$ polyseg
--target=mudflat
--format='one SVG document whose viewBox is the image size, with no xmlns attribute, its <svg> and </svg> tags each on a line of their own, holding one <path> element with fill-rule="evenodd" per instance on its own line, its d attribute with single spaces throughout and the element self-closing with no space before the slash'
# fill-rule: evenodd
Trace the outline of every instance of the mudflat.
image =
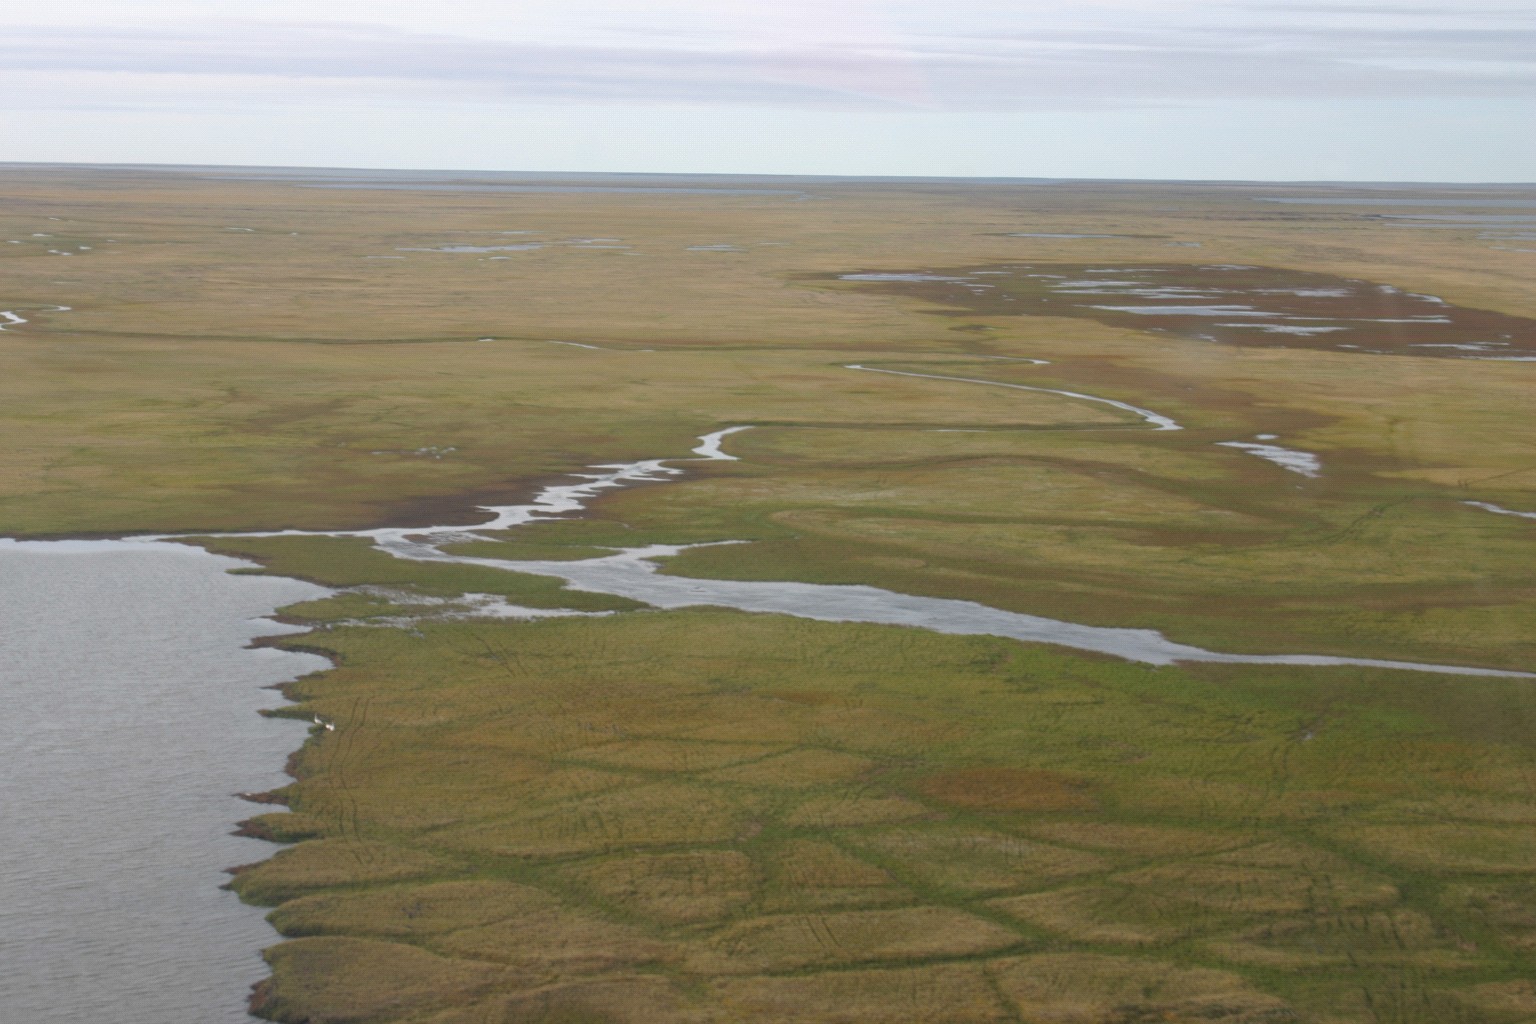
<svg viewBox="0 0 1536 1024">
<path fill-rule="evenodd" d="M 1532 261 L 1470 212 L 1432 232 L 1402 226 L 1425 203 L 1454 216 L 1459 190 L 1406 192 L 1400 217 L 1368 189 L 1325 186 L 889 183 L 739 179 L 641 179 L 609 192 L 582 180 L 496 181 L 8 167 L 0 171 L 0 420 L 0 531 L 17 536 L 171 533 L 340 590 L 285 614 L 314 628 L 279 642 L 330 654 L 338 667 L 289 685 L 290 714 L 319 723 L 251 832 L 291 845 L 233 880 L 282 933 L 254 1010 L 290 1022 L 647 1021 L 1508 1022 L 1534 1019 L 1536 702 L 1529 680 L 1349 666 L 1147 663 L 1001 638 L 705 608 L 659 609 L 496 565 L 403 559 L 355 530 L 461 524 L 452 554 L 544 566 L 653 545 L 682 547 L 661 569 L 677 578 L 863 585 L 1094 626 L 1147 629 L 1198 648 L 1536 671 L 1536 523 L 1493 511 L 1536 512 Z M 665 459 L 677 472 L 596 492 L 580 511 L 469 534 L 487 513 L 597 465 Z M 686 461 L 702 435 L 738 425 L 713 458 Z M 493 618 L 492 603 L 583 615 Z M 1491 187 L 1473 199 L 1530 202 L 1532 189 Z"/>
</svg>

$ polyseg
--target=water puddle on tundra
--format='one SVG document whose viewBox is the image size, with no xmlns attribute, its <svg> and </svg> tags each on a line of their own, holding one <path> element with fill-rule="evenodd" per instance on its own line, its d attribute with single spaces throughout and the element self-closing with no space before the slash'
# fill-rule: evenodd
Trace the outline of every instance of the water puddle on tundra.
<svg viewBox="0 0 1536 1024">
<path fill-rule="evenodd" d="M 921 299 L 933 304 L 932 313 L 942 316 L 1040 316 L 1090 319 L 1107 325 L 1235 346 L 1301 348 L 1467 360 L 1524 362 L 1536 357 L 1536 319 L 1454 305 L 1437 296 L 1404 290 L 1393 285 L 1289 269 L 1233 264 L 1074 264 L 1023 262 L 974 267 L 865 271 L 828 276 L 866 290 Z"/>
</svg>

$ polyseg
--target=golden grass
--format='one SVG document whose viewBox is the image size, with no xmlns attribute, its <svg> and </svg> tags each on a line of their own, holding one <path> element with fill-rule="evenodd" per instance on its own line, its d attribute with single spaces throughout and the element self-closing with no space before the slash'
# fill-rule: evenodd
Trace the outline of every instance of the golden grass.
<svg viewBox="0 0 1536 1024">
<path fill-rule="evenodd" d="M 1370 672 L 1239 668 L 1158 669 L 974 638 L 703 610 L 533 622 L 418 623 L 418 632 L 341 627 L 303 639 L 335 650 L 342 667 L 291 686 L 300 713 L 336 722 L 304 749 L 285 795 L 292 813 L 321 835 L 234 879 L 245 898 L 277 903 L 273 924 L 303 942 L 328 935 L 410 946 L 453 963 L 507 971 L 479 989 L 445 973 L 438 1003 L 365 1014 L 365 1021 L 512 1019 L 729 1022 L 771 1012 L 786 1020 L 891 1021 L 1372 1021 L 1368 1003 L 1389 1004 L 1403 1024 L 1504 1022 L 1462 990 L 1525 977 L 1536 949 L 1526 876 L 1492 872 L 1514 826 L 1471 824 L 1448 843 L 1426 807 L 1486 807 L 1529 766 L 1534 748 L 1517 737 L 1501 744 L 1436 714 L 1446 696 L 1492 710 L 1527 698 L 1525 683 Z M 344 976 L 305 974 L 277 955 L 268 998 L 279 1020 L 325 1020 Z M 1402 856 L 1415 836 L 1456 853 L 1431 863 Z M 1220 776 L 1233 795 L 1215 803 L 1202 780 Z M 350 955 L 387 958 L 392 947 L 349 947 Z M 1314 739 L 1296 742 L 1298 722 L 1313 722 Z M 1131 729 L 1137 749 L 1115 742 Z"/>
<path fill-rule="evenodd" d="M 813 1024 L 947 1024 L 954 1021 L 1003 1024 L 1017 1019 L 1016 1013 L 998 995 L 982 968 L 967 964 L 943 964 L 902 969 L 850 971 L 804 976 L 736 979 L 715 983 L 708 992 L 708 1001 L 719 1008 L 718 1015 L 726 1020 L 768 1020 Z"/>
<path fill-rule="evenodd" d="M 949 907 L 927 906 L 884 910 L 856 910 L 783 915 L 767 915 L 722 929 L 688 961 L 688 970 L 703 975 L 778 973 L 796 969 L 829 967 L 866 962 L 917 961 L 971 956 L 995 952 L 1021 944 L 1017 933 L 979 917 Z"/>
<path fill-rule="evenodd" d="M 992 968 L 1000 990 L 1015 1002 L 1023 1019 L 1062 1024 L 1111 1024 L 1123 1021 L 1156 1020 L 1187 1024 L 1211 1021 L 1223 1024 L 1289 1024 L 1297 1019 L 1295 1012 L 1281 1001 L 1256 990 L 1239 976 L 1228 972 L 1199 968 L 1180 969 L 1136 959 L 1092 954 L 1045 954 L 1000 962 Z"/>
<path fill-rule="evenodd" d="M 753 899 L 759 884 L 759 867 L 741 851 L 698 849 L 684 852 L 656 854 L 628 854 L 598 861 L 583 861 L 560 873 L 561 881 L 585 893 L 593 902 L 667 924 L 707 923 L 724 920 L 744 909 Z"/>
<path fill-rule="evenodd" d="M 360 1022 L 408 1013 L 416 1009 L 468 1002 L 509 978 L 509 973 L 492 965 L 440 957 L 411 945 L 345 937 L 320 937 L 294 940 L 269 954 L 274 970 L 285 973 L 305 993 L 301 1008 L 290 1005 L 279 985 L 262 985 L 253 999 L 252 1009 L 275 1020 L 287 1019 L 298 1013 L 309 1019 L 337 1022 Z"/>
<path fill-rule="evenodd" d="M 807 838 L 790 838 L 778 845 L 766 860 L 767 884 L 758 905 L 766 912 L 813 911 L 909 903 L 915 898 L 911 889 L 903 885 L 888 871 L 827 841 Z"/>
</svg>

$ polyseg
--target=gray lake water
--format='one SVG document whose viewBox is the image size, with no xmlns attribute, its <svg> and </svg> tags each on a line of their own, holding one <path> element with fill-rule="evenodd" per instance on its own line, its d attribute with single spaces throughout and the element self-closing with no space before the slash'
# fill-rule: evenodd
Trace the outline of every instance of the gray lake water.
<svg viewBox="0 0 1536 1024">
<path fill-rule="evenodd" d="M 326 594 L 322 588 L 284 578 L 227 575 L 239 562 L 176 544 L 102 542 L 0 543 L 0 783 L 0 1021 L 36 1024 L 251 1024 L 243 1003 L 249 986 L 267 974 L 258 952 L 277 939 L 260 908 L 244 906 L 224 885 L 224 868 L 270 857 L 271 844 L 229 835 L 237 821 L 263 810 L 233 795 L 283 785 L 285 757 L 306 738 L 305 723 L 261 717 L 257 710 L 283 703 L 278 693 L 262 688 L 328 666 L 319 656 L 244 647 L 255 637 L 293 631 L 261 618 L 278 606 Z"/>
</svg>

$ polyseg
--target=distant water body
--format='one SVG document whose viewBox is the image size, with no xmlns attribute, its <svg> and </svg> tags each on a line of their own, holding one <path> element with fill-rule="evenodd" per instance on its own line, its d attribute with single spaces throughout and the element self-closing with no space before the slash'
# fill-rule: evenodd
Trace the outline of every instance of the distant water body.
<svg viewBox="0 0 1536 1024">
<path fill-rule="evenodd" d="M 330 182 L 293 182 L 296 187 L 318 189 L 351 189 L 397 191 L 448 192 L 484 192 L 488 193 L 511 192 L 544 193 L 605 193 L 776 196 L 802 197 L 806 194 L 798 190 L 709 187 L 617 186 L 582 185 L 474 183 L 415 183 L 358 181 L 342 183 Z"/>
<path fill-rule="evenodd" d="M 1493 198 L 1459 197 L 1426 198 L 1418 197 L 1394 197 L 1308 196 L 1304 197 L 1256 197 L 1256 201 L 1288 204 L 1311 205 L 1409 207 L 1536 208 L 1536 198 Z"/>
<path fill-rule="evenodd" d="M 230 835 L 237 821 L 261 811 L 233 794 L 282 786 L 284 760 L 305 739 L 304 723 L 260 717 L 257 710 L 282 703 L 267 686 L 328 666 L 320 656 L 244 647 L 255 637 L 293 631 L 261 618 L 282 605 L 326 594 L 319 586 L 277 577 L 228 575 L 240 562 L 177 544 L 0 541 L 0 820 L 0 1020 L 23 1024 L 251 1024 L 242 1002 L 249 985 L 267 975 L 258 951 L 278 940 L 260 908 L 246 906 L 226 890 L 224 868 L 269 857 L 271 845 Z"/>
</svg>

